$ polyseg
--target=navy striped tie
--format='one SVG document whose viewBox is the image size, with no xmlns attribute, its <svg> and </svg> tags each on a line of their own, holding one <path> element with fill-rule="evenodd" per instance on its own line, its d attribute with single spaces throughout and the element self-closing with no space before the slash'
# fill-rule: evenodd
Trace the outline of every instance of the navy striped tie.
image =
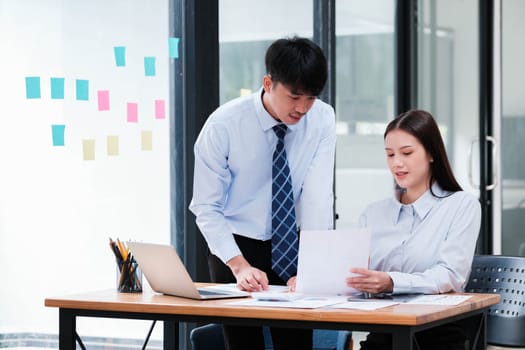
<svg viewBox="0 0 525 350">
<path fill-rule="evenodd" d="M 295 208 L 290 171 L 284 146 L 284 138 L 287 130 L 287 126 L 283 124 L 279 124 L 272 127 L 278 138 L 278 141 L 273 156 L 272 181 L 272 268 L 277 274 L 281 278 L 286 281 L 297 273 L 298 239 L 295 212 Z"/>
</svg>

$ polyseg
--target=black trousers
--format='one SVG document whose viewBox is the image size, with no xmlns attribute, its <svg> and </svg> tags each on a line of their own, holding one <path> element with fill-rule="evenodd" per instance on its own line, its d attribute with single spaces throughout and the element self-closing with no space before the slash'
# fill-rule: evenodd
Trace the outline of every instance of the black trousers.
<svg viewBox="0 0 525 350">
<path fill-rule="evenodd" d="M 271 268 L 271 241 L 263 241 L 247 238 L 242 236 L 234 235 L 235 240 L 246 260 L 253 266 L 263 271 L 267 274 L 270 284 L 275 285 L 285 285 L 287 281 L 284 281 L 276 275 Z M 265 350 L 262 327 L 240 326 L 232 326 L 224 325 L 224 332 L 226 349 L 231 350 L 243 350 L 247 349 L 258 350 Z M 304 349 L 312 350 L 312 330 L 306 329 L 290 329 L 270 327 L 273 345 L 273 349 L 277 350 Z M 212 282 L 221 283 L 236 283 L 236 279 L 228 266 L 223 263 L 219 258 L 209 253 L 208 260 L 210 275 Z"/>
</svg>

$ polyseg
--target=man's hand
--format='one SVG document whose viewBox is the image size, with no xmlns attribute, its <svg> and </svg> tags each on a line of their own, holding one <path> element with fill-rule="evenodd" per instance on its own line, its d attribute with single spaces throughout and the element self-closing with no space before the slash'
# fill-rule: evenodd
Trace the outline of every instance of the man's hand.
<svg viewBox="0 0 525 350">
<path fill-rule="evenodd" d="M 292 276 L 287 282 L 288 290 L 290 292 L 295 292 L 296 290 L 296 276 Z"/>
<path fill-rule="evenodd" d="M 362 268 L 354 268 L 349 271 L 361 276 L 356 276 L 347 278 L 346 281 L 347 285 L 360 291 L 374 294 L 393 291 L 393 282 L 388 273 L 380 271 L 370 270 Z"/>
<path fill-rule="evenodd" d="M 268 279 L 266 273 L 258 269 L 251 266 L 242 255 L 239 255 L 234 257 L 227 262 L 227 266 L 231 269 L 236 279 L 237 283 L 237 287 L 242 290 L 250 292 L 257 291 L 268 290 Z"/>
</svg>

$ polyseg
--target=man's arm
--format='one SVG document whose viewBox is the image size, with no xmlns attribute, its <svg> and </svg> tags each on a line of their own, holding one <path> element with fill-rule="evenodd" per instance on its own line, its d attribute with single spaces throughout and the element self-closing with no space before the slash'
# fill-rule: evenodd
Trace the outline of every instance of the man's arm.
<svg viewBox="0 0 525 350">
<path fill-rule="evenodd" d="M 251 266 L 242 255 L 234 239 L 230 228 L 225 219 L 223 210 L 228 189 L 232 180 L 228 165 L 228 139 L 226 131 L 215 125 L 206 125 L 201 132 L 194 148 L 195 159 L 194 180 L 194 189 L 193 198 L 189 208 L 196 216 L 196 222 L 204 237 L 212 254 L 216 255 L 231 269 L 236 279 L 239 288 L 249 291 L 256 291 L 267 289 L 268 281 L 265 273 Z"/>
<path fill-rule="evenodd" d="M 225 262 L 241 253 L 234 239 L 231 229 L 225 219 L 223 210 L 229 186 L 232 180 L 228 165 L 228 136 L 226 130 L 215 124 L 206 124 L 202 130 L 195 144 L 194 151 L 195 159 L 194 172 L 193 197 L 189 208 L 196 216 L 196 222 L 204 237 L 211 252 Z"/>
</svg>

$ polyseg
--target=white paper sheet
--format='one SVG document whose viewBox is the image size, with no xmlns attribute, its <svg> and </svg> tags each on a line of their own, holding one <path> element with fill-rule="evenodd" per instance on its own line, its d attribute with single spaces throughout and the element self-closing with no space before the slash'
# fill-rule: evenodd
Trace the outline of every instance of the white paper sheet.
<svg viewBox="0 0 525 350">
<path fill-rule="evenodd" d="M 331 297 L 319 296 L 303 296 L 305 297 L 296 300 L 284 301 L 263 301 L 255 299 L 251 299 L 247 300 L 230 302 L 228 305 L 241 306 L 266 307 L 291 308 L 305 308 L 307 309 L 318 308 L 336 304 L 341 303 L 346 301 L 346 297 L 335 296 Z"/>
<path fill-rule="evenodd" d="M 390 301 L 351 301 L 342 303 L 330 306 L 330 308 L 346 309 L 367 310 L 375 310 L 399 304 L 398 302 Z"/>
<path fill-rule="evenodd" d="M 467 295 L 456 295 L 439 294 L 435 295 L 425 295 L 419 296 L 410 300 L 406 302 L 406 304 L 427 305 L 457 305 L 469 299 L 471 297 Z"/>
<path fill-rule="evenodd" d="M 199 289 L 215 291 L 237 292 L 241 291 L 240 290 L 235 283 L 229 283 L 227 284 L 220 284 L 201 287 Z M 269 285 L 267 291 L 264 291 L 264 293 L 283 293 L 288 291 L 288 287 L 287 286 L 275 285 Z M 249 294 L 251 293 L 245 292 Z M 258 292 L 253 292 L 256 293 Z"/>
<path fill-rule="evenodd" d="M 300 235 L 298 268 L 296 289 L 297 293 L 332 295 L 348 295 L 357 291 L 346 285 L 346 278 L 353 275 L 349 270 L 353 267 L 368 268 L 371 235 L 369 229 L 351 229 L 349 230 L 305 231 L 301 231 Z"/>
<path fill-rule="evenodd" d="M 260 301 L 292 301 L 300 299 L 304 297 L 304 294 L 300 293 L 285 292 L 273 291 L 269 290 L 271 291 L 255 292 L 251 293 L 252 298 L 256 299 Z"/>
</svg>

